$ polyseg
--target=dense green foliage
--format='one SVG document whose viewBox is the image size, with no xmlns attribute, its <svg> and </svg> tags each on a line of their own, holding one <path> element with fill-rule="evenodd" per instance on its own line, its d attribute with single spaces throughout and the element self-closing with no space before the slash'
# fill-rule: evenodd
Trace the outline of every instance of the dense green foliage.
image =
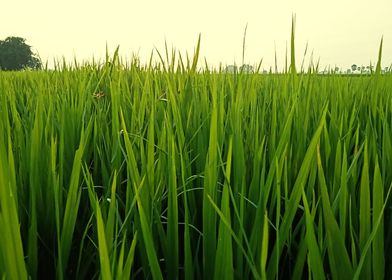
<svg viewBox="0 0 392 280">
<path fill-rule="evenodd" d="M 294 67 L 287 74 L 260 74 L 196 71 L 196 60 L 175 64 L 175 57 L 162 64 L 143 67 L 136 61 L 125 67 L 120 65 L 116 56 L 102 65 L 64 66 L 53 71 L 0 73 L 0 226 L 0 276 L 9 279 L 43 278 L 76 279 L 184 278 L 189 279 L 300 279 L 304 278 L 363 279 L 392 277 L 391 257 L 392 243 L 392 205 L 389 195 L 392 178 L 392 75 L 359 76 L 319 75 L 312 67 L 305 73 L 297 73 Z"/>
<path fill-rule="evenodd" d="M 38 69 L 42 66 L 40 61 L 36 55 L 32 51 L 30 46 L 26 43 L 24 38 L 16 37 L 8 37 L 4 40 L 0 40 L 0 70 L 21 70 L 27 68 L 34 69 Z"/>
</svg>

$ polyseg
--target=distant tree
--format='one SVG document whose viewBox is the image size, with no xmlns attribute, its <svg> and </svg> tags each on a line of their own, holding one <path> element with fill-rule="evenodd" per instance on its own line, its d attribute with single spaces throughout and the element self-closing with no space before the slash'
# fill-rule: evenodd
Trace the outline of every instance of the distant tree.
<svg viewBox="0 0 392 280">
<path fill-rule="evenodd" d="M 39 59 L 32 51 L 30 46 L 25 43 L 26 39 L 18 37 L 7 37 L 6 39 L 0 42 L 0 70 L 21 70 L 27 68 L 38 69 L 42 67 L 41 63 Z"/>
<path fill-rule="evenodd" d="M 246 64 L 242 64 L 244 65 L 240 66 L 239 70 L 241 71 L 239 72 L 249 73 L 253 73 L 253 66 Z"/>
<path fill-rule="evenodd" d="M 237 71 L 237 66 L 233 65 L 228 65 L 227 67 L 226 65 L 225 72 L 228 73 L 236 73 Z"/>
<path fill-rule="evenodd" d="M 351 69 L 354 73 L 357 69 L 357 66 L 358 65 L 354 64 L 351 66 Z"/>
<path fill-rule="evenodd" d="M 334 70 L 337 74 L 338 73 L 340 69 L 340 68 L 336 66 Z"/>
</svg>

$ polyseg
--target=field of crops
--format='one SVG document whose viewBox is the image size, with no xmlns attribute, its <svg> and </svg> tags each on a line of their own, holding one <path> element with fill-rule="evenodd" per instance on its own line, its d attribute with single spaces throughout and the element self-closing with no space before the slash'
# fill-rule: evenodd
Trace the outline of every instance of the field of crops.
<svg viewBox="0 0 392 280">
<path fill-rule="evenodd" d="M 225 73 L 196 68 L 197 54 L 192 62 L 169 58 L 158 65 L 142 66 L 135 60 L 127 66 L 121 65 L 116 55 L 102 64 L 62 66 L 55 70 L 12 72 L 0 72 L 0 278 L 5 279 L 135 279 L 372 279 L 392 278 L 392 255 L 392 203 L 389 195 L 392 183 L 392 75 L 381 75 L 378 67 L 372 75 L 362 76 L 318 75 L 314 67 L 298 74 L 293 66 L 284 74 Z"/>
</svg>

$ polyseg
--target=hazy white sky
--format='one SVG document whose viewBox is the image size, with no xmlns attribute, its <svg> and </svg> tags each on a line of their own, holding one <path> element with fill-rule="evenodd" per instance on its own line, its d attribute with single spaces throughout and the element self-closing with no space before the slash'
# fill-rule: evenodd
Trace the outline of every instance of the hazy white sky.
<svg viewBox="0 0 392 280">
<path fill-rule="evenodd" d="M 68 59 L 75 57 L 80 60 L 103 57 L 107 43 L 112 52 L 118 44 L 123 57 L 137 53 L 142 61 L 146 61 L 154 47 L 163 52 L 165 39 L 170 47 L 174 47 L 184 53 L 187 51 L 192 54 L 199 32 L 202 36 L 201 47 L 201 56 L 213 65 L 224 64 L 241 63 L 242 51 L 242 39 L 245 26 L 248 24 L 246 44 L 245 62 L 253 64 L 263 59 L 263 66 L 267 69 L 274 64 L 275 44 L 277 52 L 279 68 L 283 67 L 287 42 L 289 46 L 292 13 L 296 13 L 296 39 L 297 67 L 300 65 L 307 41 L 309 55 L 313 50 L 315 61 L 319 58 L 322 66 L 331 65 L 346 68 L 352 64 L 368 65 L 370 61 L 376 62 L 380 38 L 384 35 L 383 66 L 389 66 L 392 62 L 392 0 L 331 0 L 327 1 L 283 0 L 274 1 L 228 0 L 201 0 L 197 1 L 177 0 L 158 1 L 148 0 L 131 1 L 119 0 L 69 0 L 65 1 L 47 0 L 0 0 L 1 5 L 0 26 L 0 39 L 10 36 L 18 36 L 26 38 L 28 43 L 37 51 L 44 60 L 52 60 L 63 56 Z"/>
</svg>

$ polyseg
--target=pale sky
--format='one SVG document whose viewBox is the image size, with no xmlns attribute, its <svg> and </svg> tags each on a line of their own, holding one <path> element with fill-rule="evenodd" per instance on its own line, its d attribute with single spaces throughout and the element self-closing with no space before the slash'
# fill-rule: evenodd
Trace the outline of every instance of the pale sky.
<svg viewBox="0 0 392 280">
<path fill-rule="evenodd" d="M 245 63 L 255 64 L 263 58 L 263 69 L 273 68 L 276 45 L 279 69 L 284 65 L 286 44 L 289 46 L 292 14 L 296 14 L 296 43 L 297 67 L 300 67 L 306 45 L 308 41 L 308 54 L 305 60 L 306 66 L 311 52 L 315 60 L 320 59 L 321 66 L 338 66 L 345 69 L 354 63 L 358 65 L 369 65 L 370 61 L 376 63 L 380 39 L 384 35 L 383 58 L 383 66 L 390 66 L 392 60 L 392 0 L 332 0 L 328 1 L 282 0 L 275 1 L 225 0 L 201 0 L 197 1 L 175 0 L 160 1 L 146 0 L 133 1 L 117 0 L 77 0 L 60 1 L 52 0 L 0 0 L 1 7 L 0 24 L 0 41 L 9 36 L 19 36 L 25 38 L 42 59 L 52 62 L 54 58 L 60 58 L 84 60 L 103 57 L 107 44 L 111 52 L 120 44 L 120 56 L 129 57 L 133 54 L 138 54 L 142 62 L 146 62 L 155 46 L 159 51 L 164 52 L 165 40 L 170 48 L 174 47 L 183 53 L 192 53 L 197 42 L 198 34 L 201 33 L 201 57 L 212 65 L 242 64 L 242 40 L 245 27 L 248 23 L 245 54 Z"/>
</svg>

